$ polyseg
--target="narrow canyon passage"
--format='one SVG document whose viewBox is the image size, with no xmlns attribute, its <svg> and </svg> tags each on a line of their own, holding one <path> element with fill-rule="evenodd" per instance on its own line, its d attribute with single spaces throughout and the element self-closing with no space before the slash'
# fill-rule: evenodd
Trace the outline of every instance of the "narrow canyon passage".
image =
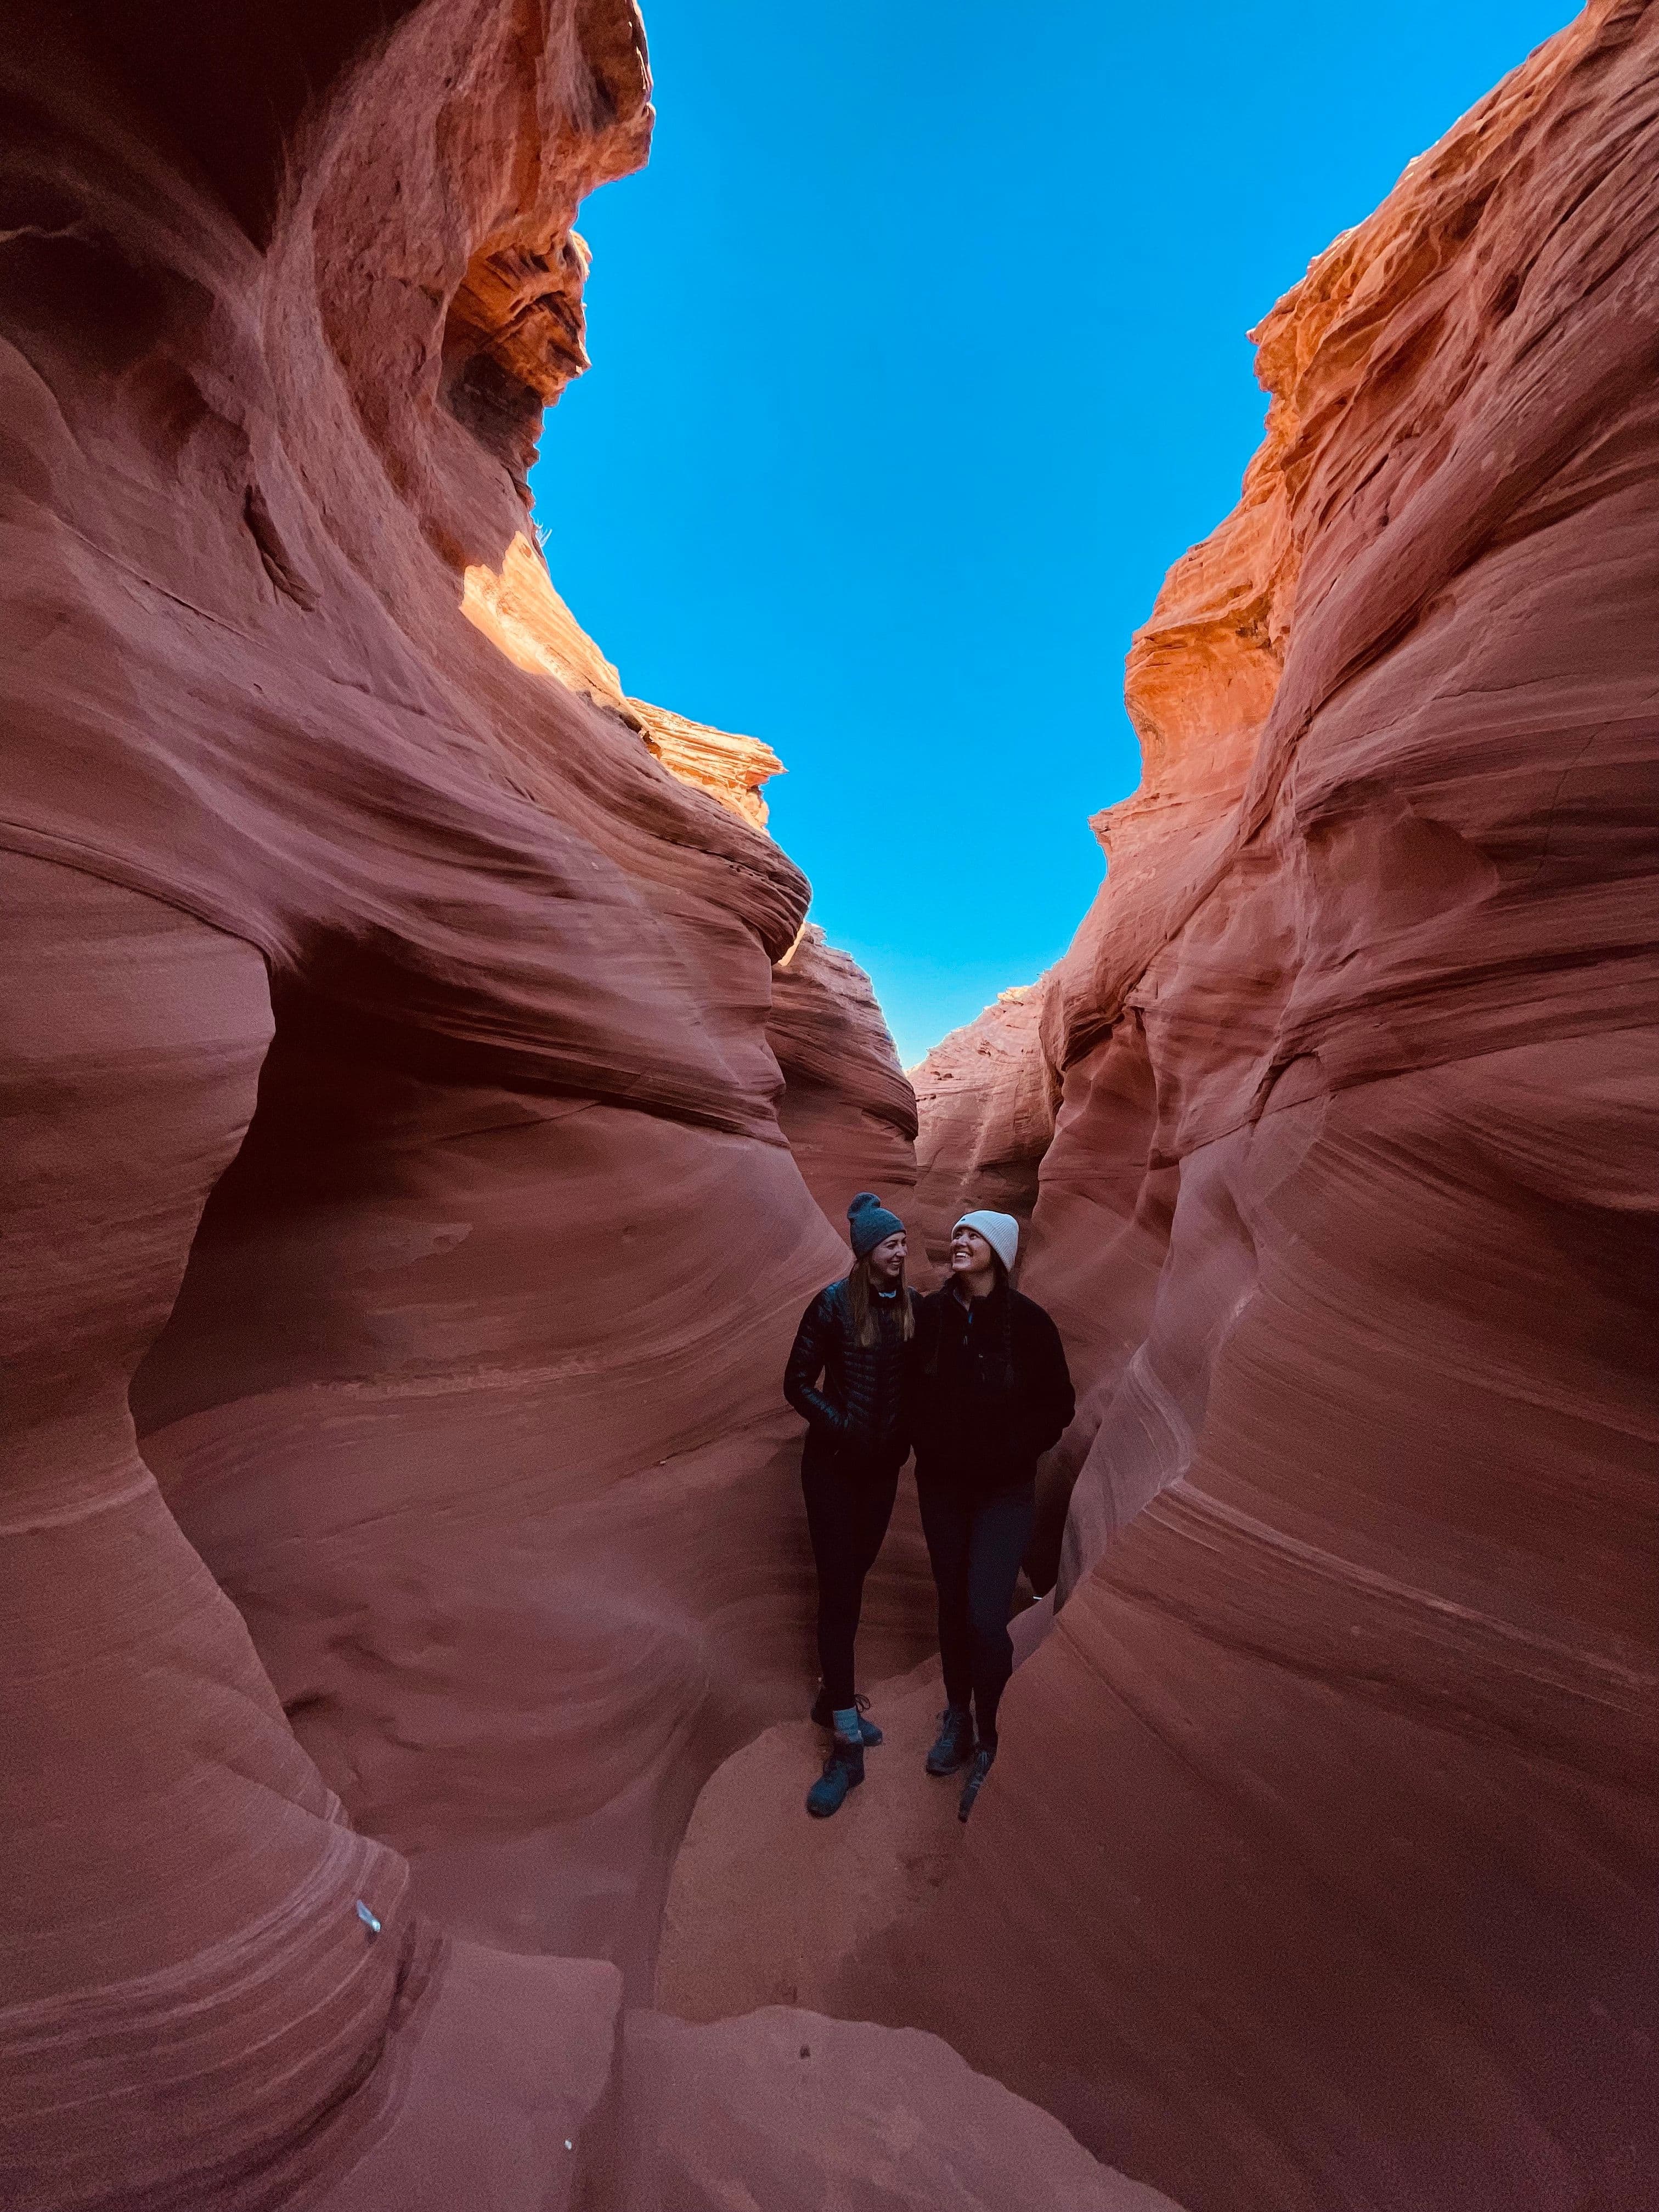
<svg viewBox="0 0 1659 2212">
<path fill-rule="evenodd" d="M 457 1933 L 520 1948 L 612 1959 L 643 1995 L 669 1860 L 701 1781 L 725 1753 L 799 1703 L 811 1677 L 811 1567 L 799 1512 L 793 1417 L 769 1404 L 797 1308 L 837 1262 L 787 1150 L 583 1098 L 540 1098 L 472 1079 L 462 1047 L 444 1070 L 405 1066 L 386 1024 L 343 1024 L 316 996 L 282 992 L 252 1126 L 209 1204 L 171 1319 L 137 1375 L 131 1397 L 143 1452 L 183 1529 L 241 1610 L 299 1738 L 359 1826 L 410 1859 L 416 1901 Z M 910 1664 L 929 1644 L 930 1593 L 912 1510 L 897 1526 L 870 1601 L 865 1640 L 878 1673 Z"/>
<path fill-rule="evenodd" d="M 405 0 L 316 21 L 249 2 L 221 19 L 168 0 L 143 22 L 23 8 L 6 32 L 8 222 L 0 240 L 8 786 L 0 825 L 5 1190 L 8 1907 L 0 1950 L 0 2197 L 46 2212 L 900 2207 L 1132 2212 L 1651 2212 L 1656 2133 L 1659 1224 L 1659 5 L 1597 0 L 1425 155 L 1254 334 L 1272 411 L 1238 508 L 1171 571 L 1127 672 L 1144 785 L 1097 822 L 1110 872 L 1067 957 L 903 1074 L 867 979 L 808 919 L 810 886 L 766 830 L 768 748 L 630 696 L 531 543 L 526 478 L 544 410 L 584 364 L 579 201 L 647 158 L 652 84 L 631 0 Z M 1024 1224 L 1023 1285 L 1055 1315 L 1079 1383 L 1079 1418 L 1047 1461 L 998 1765 L 969 1826 L 920 1766 L 939 1702 L 931 1583 L 909 1483 L 866 1601 L 860 1660 L 889 1737 L 837 1819 L 810 1824 L 812 1578 L 781 1365 L 805 1301 L 845 1268 L 844 1206 L 864 1186 L 897 1206 L 932 1267 L 964 1204 L 1006 1206 Z"/>
</svg>

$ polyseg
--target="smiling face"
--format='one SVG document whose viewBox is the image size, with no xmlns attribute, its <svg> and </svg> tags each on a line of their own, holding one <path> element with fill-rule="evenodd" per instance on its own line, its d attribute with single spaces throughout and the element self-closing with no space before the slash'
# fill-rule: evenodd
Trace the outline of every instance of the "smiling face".
<svg viewBox="0 0 1659 2212">
<path fill-rule="evenodd" d="M 900 1231 L 887 1237 L 872 1248 L 867 1257 L 868 1273 L 876 1287 L 884 1289 L 895 1286 L 900 1279 L 908 1254 L 906 1233 Z"/>
<path fill-rule="evenodd" d="M 994 1252 L 989 1243 L 979 1231 L 964 1224 L 957 1226 L 951 1234 L 951 1264 L 953 1276 L 981 1296 L 994 1279 Z"/>
</svg>

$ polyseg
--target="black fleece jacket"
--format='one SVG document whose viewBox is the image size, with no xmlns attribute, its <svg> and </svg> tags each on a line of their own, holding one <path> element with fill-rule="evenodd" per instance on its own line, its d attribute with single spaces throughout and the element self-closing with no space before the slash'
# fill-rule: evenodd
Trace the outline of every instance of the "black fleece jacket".
<svg viewBox="0 0 1659 2212">
<path fill-rule="evenodd" d="M 880 1320 L 877 1343 L 862 1347 L 854 1340 L 847 1285 L 843 1279 L 819 1292 L 802 1317 L 785 1372 L 784 1394 L 788 1402 L 810 1425 L 809 1448 L 828 1449 L 896 1466 L 907 1455 L 909 1444 L 903 1432 L 903 1355 L 898 1298 L 913 1297 L 908 1289 L 889 1301 L 878 1297 L 872 1303 Z"/>
<path fill-rule="evenodd" d="M 986 1297 L 965 1305 L 950 1285 L 920 1299 L 906 1369 L 905 1429 L 915 1449 L 918 1480 L 939 1482 L 964 1495 L 981 1496 L 1033 1479 L 1036 1458 L 1059 1441 L 1075 1411 L 1074 1394 L 1062 1345 L 1051 1318 L 1036 1303 L 1001 1284 Z"/>
</svg>

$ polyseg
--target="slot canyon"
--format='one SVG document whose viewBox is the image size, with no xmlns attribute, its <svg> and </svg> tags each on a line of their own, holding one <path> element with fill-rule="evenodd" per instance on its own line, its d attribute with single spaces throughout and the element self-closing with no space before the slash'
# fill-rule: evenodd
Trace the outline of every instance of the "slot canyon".
<svg viewBox="0 0 1659 2212">
<path fill-rule="evenodd" d="M 529 515 L 543 415 L 585 364 L 580 201 L 647 161 L 653 90 L 633 0 L 14 0 L 3 32 L 0 345 L 7 770 L 0 830 L 5 1435 L 0 2203 L 22 2212 L 1655 2212 L 1659 2172 L 1659 0 L 1595 0 L 1404 173 L 1254 331 L 1268 424 L 1235 511 L 1171 570 L 1126 670 L 1143 783 L 1095 823 L 1109 870 L 1067 954 L 903 1073 L 868 979 L 808 918 L 810 887 L 767 829 L 769 747 L 639 699 L 560 599 Z M 866 1596 L 860 1660 L 889 1730 L 887 1787 L 811 1825 L 812 1575 L 781 1366 L 802 1307 L 847 1266 L 844 1207 L 866 1186 L 907 1213 L 930 1281 L 964 1205 L 1006 1206 L 1027 1225 L 1021 1283 L 1054 1314 L 1079 1388 L 1077 1419 L 1044 1463 L 997 1771 L 965 1828 L 913 1759 L 939 1702 L 932 1583 L 909 1481 Z"/>
</svg>

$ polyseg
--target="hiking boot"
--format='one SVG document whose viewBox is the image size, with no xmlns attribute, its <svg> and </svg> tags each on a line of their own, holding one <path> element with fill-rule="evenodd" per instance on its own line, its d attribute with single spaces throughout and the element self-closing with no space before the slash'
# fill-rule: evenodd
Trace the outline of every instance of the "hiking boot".
<svg viewBox="0 0 1659 2212">
<path fill-rule="evenodd" d="M 972 1715 L 969 1707 L 949 1705 L 939 1717 L 940 1731 L 926 1756 L 926 1769 L 929 1775 L 944 1778 L 958 1770 L 974 1753 L 975 1738 Z"/>
<path fill-rule="evenodd" d="M 879 1727 L 862 1717 L 868 1706 L 868 1700 L 862 1696 L 856 1696 L 854 1705 L 860 1717 L 859 1723 L 862 1744 L 866 1748 L 880 1745 L 884 1738 Z M 826 1729 L 833 1729 L 833 1711 L 823 1686 L 821 1683 L 809 1717 L 814 1723 Z"/>
<path fill-rule="evenodd" d="M 968 1819 L 995 1757 L 995 1747 L 981 1744 L 975 1751 L 962 1792 L 958 1807 L 958 1819 L 965 1823 Z"/>
<path fill-rule="evenodd" d="M 805 1800 L 807 1813 L 816 1818 L 827 1818 L 840 1809 L 850 1790 L 861 1784 L 865 1778 L 863 1745 L 836 1736 L 819 1779 L 810 1789 Z"/>
</svg>

